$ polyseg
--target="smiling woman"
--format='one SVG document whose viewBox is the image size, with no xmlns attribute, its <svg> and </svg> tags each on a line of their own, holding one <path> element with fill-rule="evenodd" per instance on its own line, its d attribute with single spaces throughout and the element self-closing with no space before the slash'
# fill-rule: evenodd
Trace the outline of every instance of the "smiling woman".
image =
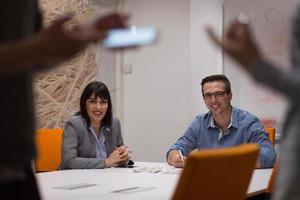
<svg viewBox="0 0 300 200">
<path fill-rule="evenodd" d="M 127 164 L 130 158 L 128 148 L 124 145 L 119 120 L 112 117 L 112 105 L 109 91 L 104 83 L 95 81 L 88 84 L 85 88 L 80 99 L 80 111 L 76 113 L 76 115 L 71 117 L 65 124 L 62 145 L 62 160 L 59 169 L 73 169 L 96 168 L 102 168 L 116 166 L 122 166 Z"/>
</svg>

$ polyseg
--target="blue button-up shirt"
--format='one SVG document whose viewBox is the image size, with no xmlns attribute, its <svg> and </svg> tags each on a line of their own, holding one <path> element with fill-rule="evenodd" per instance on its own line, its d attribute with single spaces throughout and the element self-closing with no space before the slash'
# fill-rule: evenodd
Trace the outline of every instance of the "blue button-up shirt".
<svg viewBox="0 0 300 200">
<path fill-rule="evenodd" d="M 192 150 L 199 149 L 197 150 L 205 149 L 229 147 L 238 145 L 246 143 L 254 143 L 259 144 L 260 150 L 259 159 L 263 168 L 272 167 L 275 162 L 276 158 L 276 154 L 275 150 L 264 129 L 258 118 L 246 111 L 233 107 L 232 108 L 232 112 L 231 123 L 229 127 L 227 132 L 222 134 L 221 130 L 216 126 L 215 127 L 214 122 L 211 111 L 205 114 L 200 114 L 196 116 L 196 117 L 185 132 L 183 136 L 178 139 L 176 143 L 172 146 L 168 152 L 174 149 L 181 150 L 184 155 L 188 155 Z"/>
</svg>

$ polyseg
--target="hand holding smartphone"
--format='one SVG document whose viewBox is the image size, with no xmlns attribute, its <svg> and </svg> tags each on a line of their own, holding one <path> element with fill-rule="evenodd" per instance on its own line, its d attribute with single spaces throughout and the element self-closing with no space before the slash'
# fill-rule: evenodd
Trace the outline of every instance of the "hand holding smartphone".
<svg viewBox="0 0 300 200">
<path fill-rule="evenodd" d="M 157 32 L 155 28 L 153 27 L 137 27 L 133 26 L 129 28 L 114 29 L 110 30 L 106 38 L 103 42 L 103 46 L 107 48 L 121 48 L 132 47 L 151 44 L 156 40 L 157 36 Z"/>
</svg>

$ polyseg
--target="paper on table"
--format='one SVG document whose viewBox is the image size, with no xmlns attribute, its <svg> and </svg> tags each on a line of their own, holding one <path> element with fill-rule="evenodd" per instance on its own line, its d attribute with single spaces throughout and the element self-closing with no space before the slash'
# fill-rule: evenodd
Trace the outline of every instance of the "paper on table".
<svg viewBox="0 0 300 200">
<path fill-rule="evenodd" d="M 178 170 L 177 171 L 173 170 L 174 171 L 168 170 L 170 171 L 165 171 L 160 174 L 177 174 L 175 175 L 180 174 L 181 174 L 182 171 Z"/>
<path fill-rule="evenodd" d="M 167 166 L 166 170 L 165 170 L 160 174 L 177 174 L 177 175 L 182 173 L 183 169 L 183 168 L 168 167 Z"/>
<path fill-rule="evenodd" d="M 130 187 L 117 190 L 111 191 L 111 193 L 120 193 L 129 194 L 145 191 L 155 189 L 155 187 L 140 187 L 136 186 L 134 187 Z"/>
<path fill-rule="evenodd" d="M 52 187 L 55 189 L 70 190 L 83 188 L 88 187 L 95 186 L 98 184 L 86 183 L 75 183 L 77 184 L 73 184 L 61 186 Z"/>
</svg>

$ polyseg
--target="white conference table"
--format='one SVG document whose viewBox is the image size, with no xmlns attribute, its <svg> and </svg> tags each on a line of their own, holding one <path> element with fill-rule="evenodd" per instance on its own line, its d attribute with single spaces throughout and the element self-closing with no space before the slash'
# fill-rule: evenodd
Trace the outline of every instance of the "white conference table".
<svg viewBox="0 0 300 200">
<path fill-rule="evenodd" d="M 162 171 L 154 174 L 147 171 L 138 173 L 134 173 L 132 168 L 115 168 L 99 169 L 77 170 L 66 170 L 41 173 L 37 173 L 36 176 L 39 186 L 42 198 L 46 200 L 65 200 L 69 199 L 76 200 L 82 199 L 95 200 L 103 199 L 108 200 L 132 200 L 136 199 L 141 200 L 151 200 L 155 199 L 162 200 L 166 200 L 171 198 L 176 186 L 180 174 L 182 170 L 174 168 L 165 163 L 145 162 L 136 162 L 134 166 L 139 167 L 146 166 L 149 168 L 159 166 L 163 167 Z M 254 171 L 247 193 L 248 196 L 251 196 L 262 193 L 266 190 L 272 171 L 272 169 L 258 169 Z M 74 189 L 67 188 L 76 185 L 87 186 Z M 124 191 L 118 191 L 124 189 Z M 90 184 L 93 186 L 88 186 Z"/>
</svg>

